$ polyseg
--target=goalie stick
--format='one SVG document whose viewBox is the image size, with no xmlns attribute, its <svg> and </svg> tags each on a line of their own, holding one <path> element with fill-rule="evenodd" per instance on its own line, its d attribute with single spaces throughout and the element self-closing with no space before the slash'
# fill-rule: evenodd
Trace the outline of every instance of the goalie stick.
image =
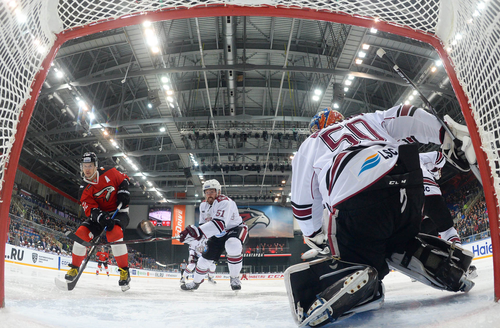
<svg viewBox="0 0 500 328">
<path fill-rule="evenodd" d="M 116 245 L 127 244 L 131 244 L 146 243 L 158 241 L 168 241 L 173 240 L 181 238 L 177 236 L 173 237 L 154 237 L 142 239 L 138 239 L 122 241 L 110 242 L 98 242 L 100 241 L 89 242 L 85 241 L 73 233 L 71 231 L 65 235 L 72 240 L 82 245 L 87 247 L 104 246 Z"/>
<path fill-rule="evenodd" d="M 445 130 L 451 137 L 455 141 L 456 137 L 452 132 L 447 125 L 439 116 L 437 112 L 426 97 L 422 93 L 417 87 L 413 81 L 408 77 L 394 61 L 387 56 L 385 51 L 381 47 L 376 52 L 378 56 L 386 61 L 401 78 L 417 92 L 420 98 L 423 102 L 428 108 L 430 112 L 434 115 Z M 471 170 L 481 184 L 482 184 L 481 176 L 477 164 L 469 164 Z"/>
<path fill-rule="evenodd" d="M 64 281 L 56 277 L 55 282 L 56 286 L 60 289 L 70 291 L 74 289 L 79 279 L 87 265 L 91 257 L 99 244 L 98 243 L 104 234 L 106 230 L 104 228 L 98 237 L 94 237 L 94 244 L 90 250 L 87 256 L 78 269 L 78 273 L 72 281 L 68 281 L 64 280 Z M 112 221 L 116 215 L 119 211 L 122 206 L 121 202 L 111 218 Z"/>
</svg>

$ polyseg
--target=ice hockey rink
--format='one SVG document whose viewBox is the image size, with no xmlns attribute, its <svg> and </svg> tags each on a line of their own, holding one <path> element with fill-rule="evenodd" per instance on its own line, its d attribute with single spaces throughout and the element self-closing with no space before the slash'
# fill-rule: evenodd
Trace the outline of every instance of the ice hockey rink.
<svg viewBox="0 0 500 328">
<path fill-rule="evenodd" d="M 177 280 L 133 278 L 130 291 L 122 292 L 117 283 L 119 277 L 87 274 L 82 276 L 76 288 L 70 292 L 57 289 L 54 284 L 54 278 L 63 276 L 65 272 L 6 263 L 6 308 L 0 310 L 0 327 L 83 327 L 139 327 L 143 328 L 172 327 L 296 327 L 291 315 L 283 280 L 264 281 L 260 280 L 243 281 L 241 291 L 237 294 L 231 290 L 227 280 L 221 280 L 215 285 L 205 282 L 194 292 L 181 291 Z M 386 291 L 385 305 L 380 310 L 357 315 L 331 326 L 340 327 L 499 327 L 500 317 L 500 304 L 493 302 L 493 284 L 492 257 L 473 261 L 477 267 L 479 276 L 475 279 L 476 285 L 468 294 L 439 291 L 416 282 L 411 282 L 409 278 L 398 273 L 391 273 L 384 280 Z"/>
</svg>

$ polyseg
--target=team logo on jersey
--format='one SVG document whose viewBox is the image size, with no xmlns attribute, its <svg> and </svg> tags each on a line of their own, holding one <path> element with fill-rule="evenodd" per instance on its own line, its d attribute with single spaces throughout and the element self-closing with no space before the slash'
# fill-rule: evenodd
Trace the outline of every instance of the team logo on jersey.
<svg viewBox="0 0 500 328">
<path fill-rule="evenodd" d="M 270 220 L 268 216 L 263 212 L 258 210 L 252 209 L 239 209 L 239 214 L 241 217 L 244 223 L 248 226 L 248 230 L 250 230 L 258 224 L 264 224 L 266 227 L 270 224 Z"/>
<path fill-rule="evenodd" d="M 380 163 L 380 156 L 377 152 L 376 154 L 370 156 L 366 158 L 364 162 L 361 167 L 360 171 L 358 174 L 358 176 L 365 171 L 371 169 L 376 166 Z"/>
<path fill-rule="evenodd" d="M 105 198 L 107 202 L 108 201 L 109 201 L 112 192 L 115 191 L 115 187 L 111 186 L 107 186 L 96 193 L 94 195 L 95 198 Z"/>
</svg>

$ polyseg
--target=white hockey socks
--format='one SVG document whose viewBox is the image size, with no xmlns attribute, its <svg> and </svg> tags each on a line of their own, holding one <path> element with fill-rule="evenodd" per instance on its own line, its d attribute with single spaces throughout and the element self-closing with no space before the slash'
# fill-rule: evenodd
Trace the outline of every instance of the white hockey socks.
<svg viewBox="0 0 500 328">
<path fill-rule="evenodd" d="M 457 245 L 462 245 L 460 237 L 459 238 L 458 233 L 454 227 L 452 227 L 443 232 L 439 232 L 440 238 L 451 243 L 455 243 Z"/>
</svg>

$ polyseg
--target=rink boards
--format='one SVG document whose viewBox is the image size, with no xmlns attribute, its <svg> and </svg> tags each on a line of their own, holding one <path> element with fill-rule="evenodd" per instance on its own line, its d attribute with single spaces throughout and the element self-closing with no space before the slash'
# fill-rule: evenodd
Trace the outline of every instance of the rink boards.
<svg viewBox="0 0 500 328">
<path fill-rule="evenodd" d="M 65 271 L 69 269 L 68 264 L 71 264 L 71 257 L 60 256 L 23 247 L 14 246 L 6 243 L 5 262 L 22 265 L 49 269 Z M 180 272 L 155 271 L 131 268 L 130 273 L 132 277 L 162 279 L 180 279 Z M 283 279 L 283 273 L 268 273 L 264 274 L 247 274 L 248 279 L 267 280 Z M 84 273 L 96 275 L 97 266 L 97 262 L 89 261 Z M 109 274 L 119 276 L 118 267 L 113 265 L 109 265 Z M 216 274 L 214 279 L 226 280 L 230 279 L 229 274 Z M 100 274 L 104 273 L 104 267 Z"/>
</svg>

